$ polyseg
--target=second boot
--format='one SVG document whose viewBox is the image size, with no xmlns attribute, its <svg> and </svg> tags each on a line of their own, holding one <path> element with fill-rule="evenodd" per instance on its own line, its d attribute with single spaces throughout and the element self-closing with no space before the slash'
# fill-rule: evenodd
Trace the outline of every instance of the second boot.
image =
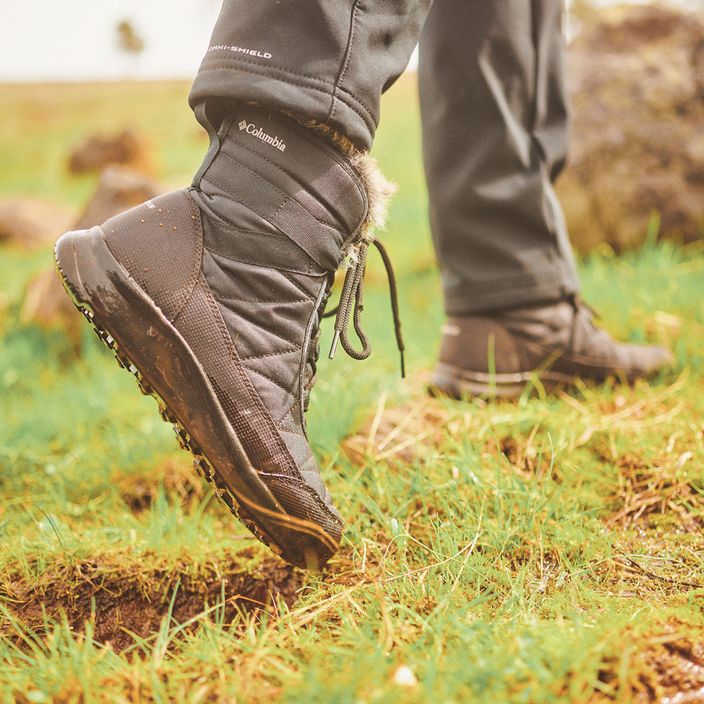
<svg viewBox="0 0 704 704">
<path fill-rule="evenodd" d="M 577 380 L 600 383 L 611 377 L 630 383 L 652 377 L 672 364 L 672 354 L 663 347 L 620 343 L 594 324 L 594 311 L 579 298 L 574 296 L 567 300 L 541 305 L 523 306 L 481 315 L 451 317 L 444 326 L 439 360 L 435 370 L 431 390 L 456 398 L 471 396 L 518 398 L 527 388 L 542 387 L 546 390 L 573 385 Z"/>
</svg>

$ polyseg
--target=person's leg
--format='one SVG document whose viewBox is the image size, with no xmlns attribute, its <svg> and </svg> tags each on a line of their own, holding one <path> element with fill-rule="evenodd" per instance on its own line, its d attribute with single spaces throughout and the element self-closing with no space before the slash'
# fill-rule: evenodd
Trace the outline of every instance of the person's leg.
<svg viewBox="0 0 704 704">
<path fill-rule="evenodd" d="M 335 2 L 320 0 L 256 0 L 225 0 L 211 40 L 188 100 L 194 107 L 208 100 L 219 98 L 252 101 L 323 123 L 343 134 L 360 148 L 369 149 L 379 120 L 380 96 L 398 77 L 405 68 L 415 45 L 432 0 L 339 0 Z"/>
<path fill-rule="evenodd" d="M 600 381 L 613 374 L 630 380 L 652 374 L 668 363 L 671 356 L 662 349 L 619 344 L 593 325 L 591 311 L 577 297 L 579 284 L 564 217 L 552 185 L 566 161 L 568 117 L 564 77 L 563 0 L 464 0 L 436 0 L 421 35 L 420 80 L 424 155 L 430 200 L 431 228 L 442 272 L 447 319 L 433 386 L 448 395 L 480 394 L 516 396 L 538 375 L 545 386 L 571 382 L 577 378 Z"/>
<path fill-rule="evenodd" d="M 196 456 L 196 467 L 215 485 L 219 496 L 257 535 L 295 565 L 321 566 L 337 550 L 343 525 L 323 484 L 306 436 L 304 413 L 315 377 L 320 320 L 337 267 L 354 247 L 336 326 L 342 347 L 359 358 L 369 354 L 353 350 L 345 328 L 359 290 L 366 250 L 383 206 L 385 184 L 367 155 L 378 120 L 380 94 L 404 69 L 430 0 L 335 0 L 226 0 L 190 99 L 199 120 L 210 132 L 211 146 L 191 188 L 171 193 L 132 209 L 91 230 L 68 233 L 57 242 L 56 256 L 62 277 L 71 295 L 124 365 L 136 373 L 144 390 L 159 397 L 164 418 L 175 423 L 181 440 Z"/>
<path fill-rule="evenodd" d="M 442 271 L 446 313 L 454 316 L 495 309 L 521 302 L 557 300 L 578 290 L 578 281 L 565 222 L 550 179 L 565 160 L 567 119 L 562 76 L 561 0 L 466 0 L 459 4 L 449 0 L 436 0 L 421 35 L 419 77 L 423 126 L 423 143 L 433 236 Z"/>
</svg>

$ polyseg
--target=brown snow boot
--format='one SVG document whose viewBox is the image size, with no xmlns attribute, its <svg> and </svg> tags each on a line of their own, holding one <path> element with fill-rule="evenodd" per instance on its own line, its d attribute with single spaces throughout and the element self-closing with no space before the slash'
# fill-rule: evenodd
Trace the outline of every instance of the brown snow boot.
<svg viewBox="0 0 704 704">
<path fill-rule="evenodd" d="M 160 196 L 88 230 L 66 233 L 56 244 L 56 258 L 63 281 L 75 301 L 122 363 L 136 374 L 143 391 L 157 396 L 164 418 L 174 423 L 182 443 L 195 455 L 197 468 L 214 486 L 219 496 L 254 534 L 294 565 L 318 569 L 337 551 L 343 524 L 324 486 L 306 436 L 304 414 L 315 371 L 319 325 L 335 271 L 348 253 L 353 263 L 347 274 L 348 299 L 336 324 L 337 336 L 349 347 L 345 324 L 361 282 L 373 211 L 383 189 L 370 175 L 369 157 L 348 147 L 339 148 L 317 130 L 279 113 L 244 105 L 229 105 L 193 187 Z"/>
</svg>

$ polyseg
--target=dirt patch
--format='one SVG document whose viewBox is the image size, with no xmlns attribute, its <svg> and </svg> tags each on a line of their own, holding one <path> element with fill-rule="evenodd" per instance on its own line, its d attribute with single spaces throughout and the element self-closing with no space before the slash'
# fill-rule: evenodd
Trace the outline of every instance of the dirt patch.
<svg viewBox="0 0 704 704">
<path fill-rule="evenodd" d="M 647 535 L 635 534 L 617 541 L 614 547 L 614 554 L 610 559 L 599 562 L 593 569 L 594 576 L 598 578 L 599 584 L 604 593 L 626 599 L 648 600 L 653 603 L 681 605 L 692 596 L 693 591 L 704 588 L 700 580 L 700 568 L 699 561 L 692 557 L 693 545 L 675 545 L 662 536 L 656 538 Z M 663 556 L 665 550 L 669 551 Z"/>
<path fill-rule="evenodd" d="M 682 634 L 692 628 L 682 624 L 670 624 L 663 633 L 653 637 L 636 640 L 629 658 L 625 676 L 619 674 L 623 667 L 622 656 L 607 659 L 599 674 L 599 679 L 605 686 L 606 692 L 594 696 L 593 702 L 614 701 L 630 701 L 638 703 L 657 702 L 664 704 L 682 704 L 704 701 L 704 639 Z M 628 644 L 628 638 L 624 637 L 624 644 Z"/>
<path fill-rule="evenodd" d="M 88 172 L 98 172 L 108 166 L 117 164 L 131 167 L 149 174 L 153 169 L 149 145 L 144 138 L 133 130 L 128 129 L 114 135 L 90 135 L 73 149 L 69 157 L 68 170 L 73 174 L 80 174 Z"/>
<path fill-rule="evenodd" d="M 514 434 L 503 436 L 498 442 L 493 438 L 489 438 L 484 447 L 483 454 L 495 455 L 502 454 L 511 466 L 514 472 L 525 479 L 538 478 L 549 476 L 560 482 L 559 476 L 555 471 L 551 449 L 542 447 L 542 440 L 536 436 L 540 426 L 536 425 L 529 435 Z"/>
<path fill-rule="evenodd" d="M 241 613 L 276 612 L 276 604 L 282 599 L 289 607 L 295 603 L 302 578 L 302 574 L 273 557 L 261 558 L 261 552 L 246 549 L 238 552 L 229 552 L 197 562 L 184 558 L 169 564 L 157 555 L 146 553 L 137 557 L 111 554 L 80 562 L 57 562 L 35 579 L 10 571 L 0 574 L 0 593 L 6 606 L 26 627 L 40 634 L 46 629 L 46 623 L 60 619 L 64 613 L 72 629 L 80 632 L 87 621 L 93 620 L 95 641 L 111 645 L 118 652 L 134 644 L 133 634 L 143 638 L 156 634 L 171 608 L 172 623 L 182 624 L 211 608 L 210 619 L 218 618 L 229 624 Z M 2 628 L 11 629 L 7 621 Z M 198 618 L 191 627 L 196 628 Z"/>
<path fill-rule="evenodd" d="M 64 216 L 52 206 L 33 200 L 0 201 L 0 242 L 18 243 L 27 246 L 54 243 L 59 234 L 69 229 L 78 230 L 96 226 L 113 216 L 158 195 L 165 190 L 152 179 L 133 169 L 117 166 L 109 166 L 101 175 L 97 188 L 79 216 L 74 220 L 70 215 Z M 64 291 L 55 270 L 56 266 L 52 265 L 33 277 L 27 285 L 21 309 L 21 321 L 25 324 L 35 324 L 46 330 L 61 329 L 66 332 L 72 344 L 73 351 L 77 356 L 81 354 L 83 322 L 81 317 Z"/>
<path fill-rule="evenodd" d="M 559 481 L 559 477 L 554 470 L 551 450 L 539 435 L 540 426 L 535 426 L 530 433 L 506 435 L 500 438 L 486 437 L 486 426 L 481 427 L 476 415 L 476 405 L 455 403 L 450 408 L 447 402 L 426 396 L 425 388 L 418 387 L 408 401 L 401 405 L 387 407 L 386 399 L 382 398 L 374 414 L 364 422 L 359 431 L 344 440 L 342 446 L 349 459 L 359 467 L 368 462 L 384 461 L 393 465 L 406 466 L 432 460 L 435 451 L 447 451 L 447 440 L 461 441 L 464 437 L 483 438 L 482 457 L 504 456 L 514 472 L 526 478 L 550 476 Z"/>
<path fill-rule="evenodd" d="M 102 173 L 94 192 L 74 224 L 72 229 L 86 229 L 100 224 L 112 217 L 147 200 L 157 196 L 165 191 L 161 185 L 141 172 L 132 168 L 112 165 L 106 168 Z"/>
<path fill-rule="evenodd" d="M 602 461 L 615 466 L 618 478 L 614 493 L 605 500 L 609 510 L 602 518 L 613 537 L 613 558 L 599 566 L 596 571 L 610 591 L 621 596 L 658 599 L 676 598 L 703 587 L 699 554 L 704 526 L 704 496 L 689 471 L 692 452 L 666 452 L 648 459 L 635 452 L 627 452 L 615 457 L 598 445 L 590 449 Z"/>
<path fill-rule="evenodd" d="M 79 356 L 81 351 L 83 330 L 85 324 L 82 317 L 66 294 L 53 266 L 41 271 L 32 277 L 27 284 L 20 312 L 20 321 L 25 325 L 36 325 L 46 331 L 63 330 L 68 337 L 74 355 Z M 62 230 L 58 229 L 53 232 L 53 240 Z"/>
<path fill-rule="evenodd" d="M 573 122 L 570 165 L 558 182 L 558 191 L 568 217 L 571 240 L 581 252 L 605 243 L 618 251 L 641 245 L 650 227 L 660 227 L 662 234 L 686 241 L 700 239 L 703 223 L 704 172 L 702 168 L 703 141 L 700 127 L 704 114 L 702 61 L 704 57 L 704 25 L 702 12 L 684 12 L 658 4 L 593 8 L 582 17 L 581 29 L 568 54 Z M 659 222 L 652 220 L 653 211 L 659 213 Z"/>
<path fill-rule="evenodd" d="M 177 500 L 185 507 L 189 507 L 201 501 L 208 491 L 206 486 L 196 473 L 188 459 L 174 458 L 169 458 L 149 471 L 148 474 L 125 474 L 118 471 L 111 476 L 111 482 L 132 512 L 140 513 L 150 508 L 154 503 L 161 486 L 169 498 Z"/>
<path fill-rule="evenodd" d="M 34 199 L 24 198 L 0 199 L 0 244 L 7 244 L 25 248 L 40 247 L 54 242 L 57 236 L 69 227 L 72 219 L 72 214 L 56 204 Z"/>
</svg>

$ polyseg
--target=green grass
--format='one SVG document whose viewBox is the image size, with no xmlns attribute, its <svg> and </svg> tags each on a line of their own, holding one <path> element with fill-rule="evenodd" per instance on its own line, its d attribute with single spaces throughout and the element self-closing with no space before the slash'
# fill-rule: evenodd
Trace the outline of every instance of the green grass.
<svg viewBox="0 0 704 704">
<path fill-rule="evenodd" d="M 21 325 L 18 314 L 26 280 L 51 261 L 50 251 L 0 250 L 0 641 L 0 700 L 9 702 L 138 701 L 484 702 L 643 701 L 704 686 L 702 544 L 704 473 L 704 372 L 700 350 L 704 321 L 704 259 L 700 248 L 650 242 L 643 250 L 618 258 L 603 252 L 580 262 L 585 296 L 603 315 L 603 326 L 623 339 L 664 342 L 676 350 L 677 368 L 650 385 L 586 387 L 567 395 L 525 398 L 514 404 L 456 403 L 426 399 L 423 386 L 437 350 L 443 308 L 427 225 L 414 85 L 405 78 L 388 95 L 375 151 L 386 172 L 400 184 L 386 237 L 399 277 L 411 379 L 401 384 L 381 266 L 372 262 L 364 320 L 376 349 L 371 361 L 323 360 L 310 414 L 310 432 L 328 485 L 348 523 L 343 549 L 324 576 L 294 574 L 248 536 L 190 474 L 189 463 L 153 406 L 86 331 L 79 359 L 64 332 Z M 32 195 L 79 207 L 94 186 L 94 178 L 70 178 L 65 169 L 66 152 L 86 132 L 134 126 L 150 140 L 158 177 L 172 185 L 188 181 L 206 146 L 185 103 L 186 84 L 121 85 L 0 87 L 0 102 L 9 108 L 0 124 L 0 195 Z M 269 608 L 254 618 L 236 597 L 262 585 Z M 411 669 L 416 685 L 398 684 L 400 666 Z"/>
</svg>

